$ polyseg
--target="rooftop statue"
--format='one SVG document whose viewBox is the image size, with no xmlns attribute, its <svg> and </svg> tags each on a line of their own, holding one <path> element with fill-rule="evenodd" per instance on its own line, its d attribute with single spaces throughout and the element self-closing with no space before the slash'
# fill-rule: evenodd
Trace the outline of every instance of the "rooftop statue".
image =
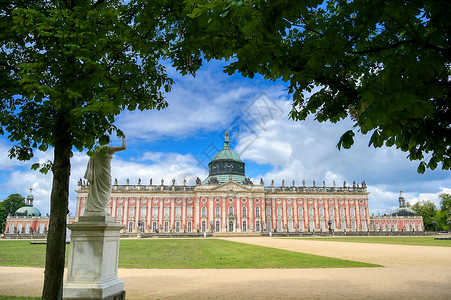
<svg viewBox="0 0 451 300">
<path fill-rule="evenodd" d="M 110 200 L 110 196 L 112 184 L 111 177 L 111 161 L 115 152 L 121 151 L 126 149 L 125 135 L 122 138 L 122 146 L 117 147 L 113 146 L 106 146 L 106 153 L 100 150 L 95 152 L 93 157 L 90 157 L 84 177 L 88 180 L 89 185 L 88 190 L 88 195 L 86 205 L 85 215 L 107 215 L 105 209 L 107 204 Z"/>
</svg>

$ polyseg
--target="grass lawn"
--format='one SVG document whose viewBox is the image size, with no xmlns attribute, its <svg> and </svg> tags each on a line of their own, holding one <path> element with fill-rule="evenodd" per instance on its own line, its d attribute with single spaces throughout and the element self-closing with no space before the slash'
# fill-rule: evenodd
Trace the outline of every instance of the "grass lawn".
<svg viewBox="0 0 451 300">
<path fill-rule="evenodd" d="M 389 244 L 410 245 L 433 246 L 438 246 L 451 247 L 451 240 L 434 240 L 434 237 L 429 236 L 427 237 L 326 237 L 306 238 L 302 238 L 305 239 L 323 241 L 351 242 L 362 243 L 372 243 Z"/>
<path fill-rule="evenodd" d="M 253 245 L 214 239 L 123 239 L 120 243 L 119 268 L 141 268 L 172 269 L 233 268 L 334 268 L 359 267 L 374 267 L 378 265 L 307 254 Z M 8 241 L 2 240 L 0 244 L 0 265 L 11 266 L 44 267 L 45 263 L 45 245 L 32 245 L 27 241 Z M 69 250 L 67 246 L 66 257 L 66 263 Z"/>
</svg>

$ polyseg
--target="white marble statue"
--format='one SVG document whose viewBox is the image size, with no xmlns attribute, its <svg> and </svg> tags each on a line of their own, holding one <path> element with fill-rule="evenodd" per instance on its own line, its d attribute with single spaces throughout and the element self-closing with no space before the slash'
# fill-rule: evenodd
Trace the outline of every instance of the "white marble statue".
<svg viewBox="0 0 451 300">
<path fill-rule="evenodd" d="M 95 153 L 94 157 L 90 157 L 84 177 L 88 180 L 89 184 L 88 190 L 88 194 L 84 216 L 89 216 L 102 215 L 100 216 L 108 215 L 105 210 L 106 206 L 110 200 L 110 195 L 112 186 L 111 177 L 111 161 L 115 152 L 121 151 L 126 149 L 125 135 L 122 138 L 122 146 L 118 147 L 112 146 L 106 146 L 107 148 L 106 154 L 103 154 L 98 151 Z"/>
</svg>

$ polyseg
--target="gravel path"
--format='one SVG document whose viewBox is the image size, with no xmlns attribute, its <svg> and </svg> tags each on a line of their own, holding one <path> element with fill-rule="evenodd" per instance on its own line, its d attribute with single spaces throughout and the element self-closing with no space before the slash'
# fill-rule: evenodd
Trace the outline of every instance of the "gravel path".
<svg viewBox="0 0 451 300">
<path fill-rule="evenodd" d="M 234 241 L 332 257 L 379 264 L 385 266 L 378 268 L 363 268 L 293 269 L 200 269 L 194 270 L 120 269 L 118 276 L 124 281 L 127 299 L 280 299 L 363 299 L 451 299 L 451 248 L 445 247 L 412 246 L 337 242 L 254 237 L 223 238 Z M 0 267 L 0 294 L 9 295 L 40 296 L 43 282 L 43 268 Z"/>
</svg>

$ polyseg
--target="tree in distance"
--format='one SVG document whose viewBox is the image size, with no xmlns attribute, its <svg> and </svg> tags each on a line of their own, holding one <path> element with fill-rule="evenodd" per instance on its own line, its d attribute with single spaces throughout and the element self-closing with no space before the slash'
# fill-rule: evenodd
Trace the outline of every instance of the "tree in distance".
<svg viewBox="0 0 451 300">
<path fill-rule="evenodd" d="M 449 225 L 449 221 L 451 221 L 450 214 L 451 216 L 451 194 L 444 193 L 439 195 L 440 199 L 440 209 L 437 209 L 436 205 L 432 201 L 428 200 L 418 202 L 412 205 L 412 209 L 417 213 L 415 214 L 422 216 L 426 231 L 427 230 L 435 231 L 435 226 L 434 222 L 436 222 L 437 230 L 450 230 Z"/>
<path fill-rule="evenodd" d="M 7 216 L 12 214 L 18 209 L 21 207 L 25 206 L 25 199 L 22 195 L 15 193 L 14 194 L 10 194 L 7 198 L 0 202 L 0 225 L 1 227 L 0 232 L 3 232 L 5 229 L 6 220 Z"/>
<path fill-rule="evenodd" d="M 451 166 L 451 111 L 450 107 L 451 19 L 451 2 L 431 0 L 421 1 L 340 0 L 274 1 L 253 0 L 247 1 L 189 0 L 187 6 L 191 19 L 183 31 L 186 37 L 176 50 L 184 54 L 193 52 L 207 59 L 224 59 L 229 62 L 225 69 L 228 74 L 238 73 L 251 78 L 258 73 L 270 80 L 281 80 L 289 84 L 288 91 L 294 97 L 290 117 L 294 120 L 304 120 L 312 114 L 318 122 L 329 121 L 335 123 L 350 116 L 355 126 L 343 134 L 337 144 L 338 148 L 350 148 L 354 142 L 355 131 L 371 135 L 369 147 L 394 146 L 407 153 L 409 160 L 419 160 L 418 173 L 424 173 L 427 168 L 434 169 L 440 165 L 442 169 L 449 170 Z M 187 55 L 177 55 L 183 60 Z"/>
<path fill-rule="evenodd" d="M 170 44 L 180 37 L 181 2 L 165 0 L 146 1 L 134 0 L 126 2 L 117 0 L 111 1 L 98 0 L 46 1 L 42 0 L 24 1 L 1 1 L 0 30 L 1 47 L 0 52 L 0 92 L 2 99 L 0 103 L 0 134 L 6 134 L 13 145 L 9 153 L 10 157 L 25 160 L 32 158 L 36 149 L 44 151 L 53 146 L 54 159 L 43 165 L 36 164 L 32 167 L 46 173 L 49 169 L 53 174 L 49 229 L 47 241 L 45 275 L 42 299 L 60 299 L 62 295 L 65 248 L 66 217 L 68 210 L 69 180 L 72 151 L 92 150 L 97 146 L 107 144 L 112 134 L 123 136 L 121 130 L 114 125 L 115 117 L 123 110 L 136 110 L 161 109 L 167 106 L 163 93 L 168 92 L 173 82 L 167 75 L 163 63 L 168 57 Z M 196 61 L 194 57 L 189 64 L 194 65 Z"/>
</svg>

